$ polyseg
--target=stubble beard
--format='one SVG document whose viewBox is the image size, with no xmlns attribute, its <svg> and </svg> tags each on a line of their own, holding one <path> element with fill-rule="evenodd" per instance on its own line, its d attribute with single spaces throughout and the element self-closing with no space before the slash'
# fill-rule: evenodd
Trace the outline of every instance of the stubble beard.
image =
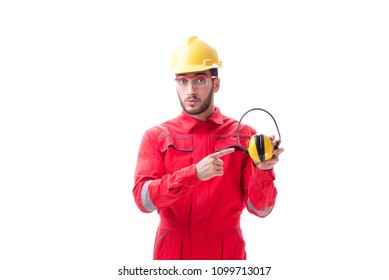
<svg viewBox="0 0 389 280">
<path fill-rule="evenodd" d="M 196 109 L 192 108 L 186 108 L 185 104 L 178 95 L 181 106 L 185 112 L 189 114 L 190 115 L 197 115 L 202 113 L 206 111 L 210 106 L 212 102 L 213 94 L 213 89 L 212 87 L 207 97 L 202 103 L 200 107 L 201 108 Z M 201 100 L 195 96 L 191 98 L 193 98 L 201 102 Z"/>
</svg>

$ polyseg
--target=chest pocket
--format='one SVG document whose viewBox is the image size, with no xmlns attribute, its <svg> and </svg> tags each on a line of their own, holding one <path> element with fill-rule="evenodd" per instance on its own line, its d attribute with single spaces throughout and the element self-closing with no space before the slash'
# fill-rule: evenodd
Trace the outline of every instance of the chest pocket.
<svg viewBox="0 0 389 280">
<path fill-rule="evenodd" d="M 215 151 L 218 151 L 229 148 L 235 148 L 235 151 L 243 151 L 239 146 L 236 139 L 236 135 L 228 135 L 226 136 L 212 136 L 210 137 L 214 139 L 214 145 Z M 243 147 L 247 144 L 245 143 L 251 138 L 248 136 L 240 136 L 240 142 Z"/>
<path fill-rule="evenodd" d="M 166 174 L 171 174 L 175 171 L 191 165 L 193 161 L 192 153 L 193 151 L 193 139 L 191 135 L 186 136 L 174 137 L 170 134 L 166 134 L 159 137 L 158 139 L 160 142 L 161 151 L 164 155 L 165 169 Z"/>
<path fill-rule="evenodd" d="M 230 181 L 235 181 L 239 182 L 241 177 L 241 170 L 243 163 L 247 156 L 243 150 L 239 146 L 236 140 L 236 134 L 231 135 L 221 136 L 211 136 L 211 138 L 214 138 L 214 146 L 215 152 L 218 151 L 229 148 L 235 148 L 235 152 L 229 155 L 227 155 L 222 158 L 224 163 L 223 167 L 225 172 L 223 176 Z M 240 136 L 240 142 L 242 146 L 247 144 L 245 143 L 251 138 L 248 136 Z"/>
</svg>

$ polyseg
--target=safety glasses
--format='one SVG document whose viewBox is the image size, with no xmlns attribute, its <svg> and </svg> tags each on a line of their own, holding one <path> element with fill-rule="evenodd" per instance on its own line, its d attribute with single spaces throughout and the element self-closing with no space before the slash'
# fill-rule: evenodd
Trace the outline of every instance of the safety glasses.
<svg viewBox="0 0 389 280">
<path fill-rule="evenodd" d="M 195 75 L 191 76 L 179 76 L 175 78 L 176 83 L 177 87 L 182 88 L 186 88 L 191 84 L 196 88 L 200 89 L 203 88 L 207 87 L 211 83 L 212 79 L 214 79 L 218 77 L 216 76 L 198 75 Z"/>
</svg>

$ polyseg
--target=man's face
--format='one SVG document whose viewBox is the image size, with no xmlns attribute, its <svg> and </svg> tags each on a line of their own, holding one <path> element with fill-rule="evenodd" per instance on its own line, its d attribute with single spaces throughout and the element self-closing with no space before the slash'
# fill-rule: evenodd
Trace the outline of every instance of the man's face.
<svg viewBox="0 0 389 280">
<path fill-rule="evenodd" d="M 210 71 L 203 71 L 199 72 L 180 74 L 176 78 L 177 88 L 177 92 L 179 97 L 180 103 L 184 111 L 193 116 L 201 120 L 204 120 L 210 116 L 214 112 L 214 108 L 213 104 L 214 100 L 214 93 L 218 91 L 219 87 L 220 80 L 217 78 L 211 78 Z"/>
</svg>

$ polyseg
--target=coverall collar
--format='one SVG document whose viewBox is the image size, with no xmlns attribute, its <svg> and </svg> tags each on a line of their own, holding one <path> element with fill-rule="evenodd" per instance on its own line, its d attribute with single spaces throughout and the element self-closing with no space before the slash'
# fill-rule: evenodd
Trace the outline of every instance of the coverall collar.
<svg viewBox="0 0 389 280">
<path fill-rule="evenodd" d="M 180 114 L 179 119 L 183 127 L 186 131 L 190 131 L 195 125 L 199 123 L 212 122 L 218 124 L 223 124 L 223 117 L 218 107 L 215 106 L 215 112 L 204 122 L 198 120 L 190 115 L 184 111 L 182 111 L 181 116 Z"/>
</svg>

